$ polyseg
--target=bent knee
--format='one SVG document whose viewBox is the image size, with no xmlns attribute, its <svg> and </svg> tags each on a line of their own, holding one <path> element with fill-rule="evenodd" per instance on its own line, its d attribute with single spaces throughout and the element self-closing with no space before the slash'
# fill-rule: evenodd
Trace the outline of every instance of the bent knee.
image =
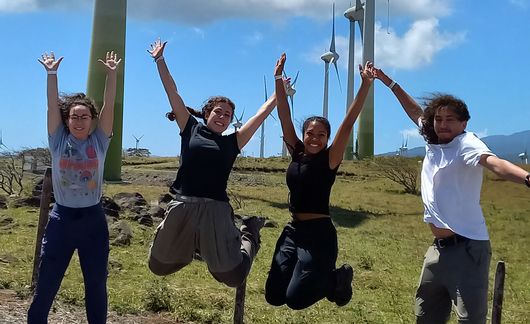
<svg viewBox="0 0 530 324">
<path fill-rule="evenodd" d="M 148 262 L 148 266 L 151 272 L 156 275 L 161 276 L 165 276 L 176 272 L 183 268 L 183 267 L 187 265 L 188 264 L 169 264 L 163 263 L 151 257 L 150 257 Z"/>
</svg>

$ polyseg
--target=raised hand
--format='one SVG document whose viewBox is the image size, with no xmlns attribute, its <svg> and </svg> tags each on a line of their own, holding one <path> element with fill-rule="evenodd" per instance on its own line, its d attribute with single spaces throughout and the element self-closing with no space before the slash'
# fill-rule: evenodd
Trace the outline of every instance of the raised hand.
<svg viewBox="0 0 530 324">
<path fill-rule="evenodd" d="M 359 67 L 360 75 L 363 81 L 373 82 L 374 78 L 375 79 L 373 62 L 367 61 L 364 67 L 360 64 L 359 63 Z"/>
<path fill-rule="evenodd" d="M 167 43 L 167 41 L 161 42 L 160 38 L 158 38 L 154 43 L 150 45 L 151 50 L 147 50 L 150 54 L 152 58 L 156 60 L 157 59 L 163 55 L 164 50 Z"/>
<path fill-rule="evenodd" d="M 121 61 L 121 57 L 120 59 L 118 59 L 117 54 L 112 51 L 110 52 L 106 52 L 106 54 L 105 61 L 101 59 L 98 59 L 98 62 L 101 62 L 105 67 L 107 71 L 108 72 L 112 71 L 116 71 L 116 70 L 118 66 Z"/>
<path fill-rule="evenodd" d="M 53 52 L 49 52 L 51 53 L 49 54 L 45 52 L 45 53 L 42 54 L 41 59 L 38 59 L 39 63 L 40 63 L 44 66 L 47 71 L 57 71 L 60 64 L 64 57 L 60 57 L 60 58 L 56 60 Z"/>
<path fill-rule="evenodd" d="M 277 59 L 276 65 L 274 71 L 274 75 L 277 76 L 281 76 L 283 72 L 286 59 L 286 54 L 284 53 L 283 52 L 278 60 Z"/>
<path fill-rule="evenodd" d="M 377 68 L 374 66 L 372 66 L 372 71 L 374 75 L 374 77 L 378 79 L 388 86 L 390 85 L 392 81 L 382 70 Z"/>
</svg>

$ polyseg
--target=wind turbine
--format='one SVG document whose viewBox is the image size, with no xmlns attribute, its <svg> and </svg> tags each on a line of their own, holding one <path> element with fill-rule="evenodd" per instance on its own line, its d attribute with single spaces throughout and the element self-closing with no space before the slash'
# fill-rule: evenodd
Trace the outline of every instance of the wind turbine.
<svg viewBox="0 0 530 324">
<path fill-rule="evenodd" d="M 232 124 L 234 127 L 236 133 L 242 126 L 244 124 L 241 122 L 244 114 L 244 109 L 239 118 L 238 119 L 237 115 L 234 116 L 236 120 L 237 121 Z"/>
<path fill-rule="evenodd" d="M 7 149 L 8 149 L 6 145 L 4 144 L 2 135 L 2 131 L 0 129 L 0 148 L 3 147 Z"/>
<path fill-rule="evenodd" d="M 404 136 L 401 147 L 399 149 L 399 156 L 405 156 L 408 150 L 407 143 L 408 145 L 408 136 Z"/>
<path fill-rule="evenodd" d="M 139 136 L 141 137 L 136 137 L 134 134 L 133 136 L 135 139 L 136 143 L 135 148 L 136 153 L 138 149 L 139 140 L 140 141 L 143 137 L 145 135 Z"/>
<path fill-rule="evenodd" d="M 265 125 L 266 119 L 262 122 L 261 129 L 260 148 L 260 158 L 264 158 L 264 154 L 265 138 Z M 268 98 L 266 82 L 266 79 L 265 74 L 263 78 L 264 82 L 264 100 L 266 101 Z"/>
<path fill-rule="evenodd" d="M 524 164 L 528 164 L 528 161 L 527 150 L 525 147 L 525 151 L 521 153 L 518 155 L 521 159 L 521 163 Z"/>
<path fill-rule="evenodd" d="M 356 5 L 348 9 L 344 13 L 344 15 L 350 22 L 349 50 L 348 59 L 348 70 L 347 93 L 346 112 L 353 101 L 354 95 L 354 78 L 356 74 L 356 69 L 354 57 L 355 55 L 355 24 L 357 23 L 359 27 L 361 39 L 363 35 L 364 8 L 360 0 L 356 0 Z M 348 140 L 347 146 L 344 155 L 344 160 L 353 160 L 358 148 L 357 141 L 354 149 L 354 129 L 352 129 L 352 133 Z"/>
<path fill-rule="evenodd" d="M 332 35 L 330 47 L 329 51 L 321 55 L 321 59 L 325 62 L 325 70 L 324 87 L 323 110 L 323 116 L 328 119 L 328 94 L 329 72 L 329 64 L 332 63 L 334 64 L 338 79 L 340 88 L 340 81 L 338 69 L 337 64 L 339 57 L 335 50 L 335 40 L 334 17 L 334 9 L 335 5 L 333 2 L 332 17 Z"/>
</svg>

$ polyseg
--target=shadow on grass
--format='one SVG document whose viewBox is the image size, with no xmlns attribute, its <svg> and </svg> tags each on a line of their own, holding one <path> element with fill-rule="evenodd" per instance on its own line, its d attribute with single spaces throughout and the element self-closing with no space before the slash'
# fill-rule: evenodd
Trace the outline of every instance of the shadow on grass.
<svg viewBox="0 0 530 324">
<path fill-rule="evenodd" d="M 382 213 L 373 212 L 362 209 L 357 210 L 347 209 L 335 206 L 330 206 L 330 212 L 333 222 L 338 226 L 342 227 L 353 228 L 361 224 L 366 220 L 386 215 Z M 285 210 L 288 214 L 289 205 L 287 202 L 283 203 L 278 202 L 269 200 L 264 198 L 253 197 L 244 195 L 239 195 L 240 198 L 251 200 L 256 200 L 261 201 L 267 203 L 272 207 Z"/>
</svg>

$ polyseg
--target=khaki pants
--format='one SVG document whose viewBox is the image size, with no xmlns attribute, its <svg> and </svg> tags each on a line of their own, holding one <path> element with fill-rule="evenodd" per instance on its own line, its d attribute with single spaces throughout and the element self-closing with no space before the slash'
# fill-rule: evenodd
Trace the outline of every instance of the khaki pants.
<svg viewBox="0 0 530 324">
<path fill-rule="evenodd" d="M 177 198 L 169 203 L 165 218 L 159 225 L 156 231 L 155 238 L 150 249 L 149 266 L 152 272 L 159 275 L 166 275 L 178 271 L 191 262 L 196 251 L 198 251 L 203 259 L 207 264 L 210 272 L 219 280 L 225 282 L 225 280 L 220 280 L 216 274 L 222 274 L 236 269 L 248 273 L 248 269 L 240 269 L 245 257 L 241 250 L 241 232 L 234 226 L 232 209 L 229 203 L 206 198 L 177 196 Z"/>
<path fill-rule="evenodd" d="M 449 319 L 452 305 L 457 315 L 460 323 L 486 323 L 487 311 L 488 276 L 491 257 L 491 249 L 489 241 L 470 240 L 465 242 L 461 242 L 451 246 L 440 248 L 431 245 L 426 252 L 422 271 L 415 301 L 415 313 L 417 317 L 417 323 L 427 323 L 431 324 L 446 323 Z"/>
</svg>

